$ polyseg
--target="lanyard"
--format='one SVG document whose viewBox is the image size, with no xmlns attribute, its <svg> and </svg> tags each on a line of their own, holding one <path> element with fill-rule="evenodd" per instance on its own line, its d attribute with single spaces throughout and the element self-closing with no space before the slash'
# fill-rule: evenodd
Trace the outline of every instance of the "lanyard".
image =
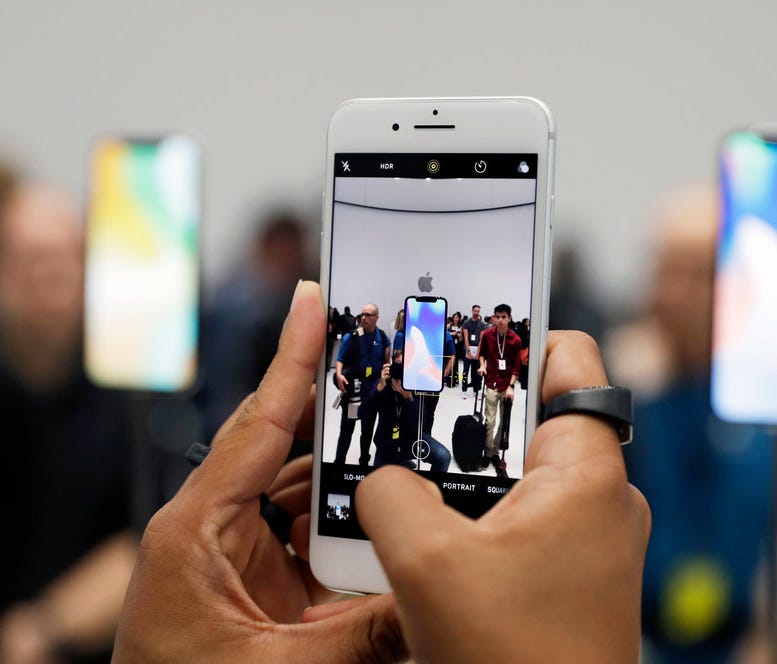
<svg viewBox="0 0 777 664">
<path fill-rule="evenodd" d="M 497 346 L 499 357 L 500 359 L 504 359 L 504 353 L 506 344 L 506 340 L 507 332 L 505 334 L 502 340 L 502 344 L 500 346 L 499 339 L 499 335 L 497 330 L 496 335 Z"/>
</svg>

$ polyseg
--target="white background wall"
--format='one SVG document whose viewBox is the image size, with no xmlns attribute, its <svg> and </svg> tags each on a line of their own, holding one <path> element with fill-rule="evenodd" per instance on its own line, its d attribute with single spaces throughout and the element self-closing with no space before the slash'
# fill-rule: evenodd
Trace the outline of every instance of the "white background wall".
<svg viewBox="0 0 777 664">
<path fill-rule="evenodd" d="M 595 289 L 602 295 L 624 302 L 640 291 L 646 263 L 647 209 L 664 190 L 680 182 L 714 176 L 714 144 L 727 129 L 777 116 L 777 86 L 775 80 L 777 4 L 760 0 L 679 2 L 675 0 L 570 2 L 438 0 L 261 2 L 242 0 L 219 3 L 189 0 L 121 3 L 81 0 L 59 3 L 36 0 L 3 0 L 0 4 L 0 144 L 16 154 L 36 173 L 83 189 L 83 157 L 93 135 L 108 130 L 145 132 L 182 127 L 199 133 L 208 147 L 206 265 L 209 276 L 219 276 L 239 248 L 247 207 L 254 201 L 296 196 L 314 205 L 321 188 L 325 129 L 329 114 L 342 99 L 357 96 L 527 94 L 545 98 L 555 113 L 559 128 L 556 239 L 578 244 L 595 270 Z"/>
</svg>

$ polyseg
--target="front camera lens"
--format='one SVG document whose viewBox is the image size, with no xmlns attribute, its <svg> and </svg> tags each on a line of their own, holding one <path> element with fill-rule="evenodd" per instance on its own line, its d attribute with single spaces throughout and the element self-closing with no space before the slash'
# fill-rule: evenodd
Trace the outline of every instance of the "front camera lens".
<svg viewBox="0 0 777 664">
<path fill-rule="evenodd" d="M 399 124 L 395 123 L 392 125 L 392 129 L 395 131 L 398 131 L 399 129 Z"/>
</svg>

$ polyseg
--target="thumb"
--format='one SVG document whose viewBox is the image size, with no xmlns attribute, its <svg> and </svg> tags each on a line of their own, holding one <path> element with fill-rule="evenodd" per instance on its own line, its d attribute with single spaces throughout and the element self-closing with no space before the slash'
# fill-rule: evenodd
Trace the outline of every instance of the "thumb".
<svg viewBox="0 0 777 664">
<path fill-rule="evenodd" d="M 367 476 L 359 485 L 356 492 L 356 507 L 360 524 L 372 542 L 392 586 L 399 594 L 409 584 L 414 584 L 417 573 L 428 574 L 428 565 L 419 565 L 419 561 L 434 559 L 434 553 L 456 539 L 469 520 L 443 503 L 440 491 L 436 485 L 407 469 L 397 466 L 385 466 Z"/>
</svg>

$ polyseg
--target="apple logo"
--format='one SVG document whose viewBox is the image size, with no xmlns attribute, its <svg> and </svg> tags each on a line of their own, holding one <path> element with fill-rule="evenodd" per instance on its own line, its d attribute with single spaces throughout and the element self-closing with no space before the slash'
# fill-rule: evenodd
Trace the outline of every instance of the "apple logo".
<svg viewBox="0 0 777 664">
<path fill-rule="evenodd" d="M 425 276 L 418 277 L 418 287 L 421 292 L 427 293 L 432 291 L 432 280 L 433 278 L 428 271 Z"/>
</svg>

